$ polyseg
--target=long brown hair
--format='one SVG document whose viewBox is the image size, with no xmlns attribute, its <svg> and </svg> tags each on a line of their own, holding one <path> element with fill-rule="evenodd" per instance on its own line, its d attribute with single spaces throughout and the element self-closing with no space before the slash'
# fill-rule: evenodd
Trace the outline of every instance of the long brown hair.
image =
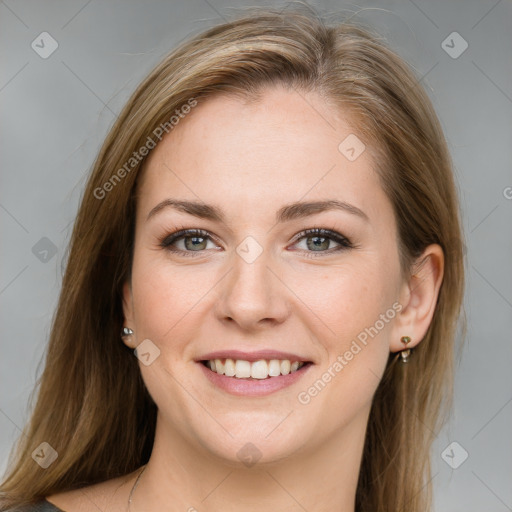
<svg viewBox="0 0 512 512">
<path fill-rule="evenodd" d="M 357 511 L 424 512 L 430 508 L 430 446 L 452 396 L 453 350 L 464 287 L 463 248 L 459 210 L 450 157 L 440 124 L 428 97 L 407 64 L 368 29 L 348 21 L 327 26 L 319 16 L 297 9 L 281 13 L 272 9 L 254 9 L 248 14 L 210 29 L 182 44 L 158 65 L 132 95 L 106 139 L 92 169 L 73 230 L 67 266 L 49 340 L 44 370 L 37 384 L 37 400 L 26 429 L 14 447 L 0 493 L 5 507 L 35 501 L 51 494 L 88 485 L 130 473 L 148 461 L 154 440 L 156 408 L 143 383 L 135 356 L 119 339 L 123 322 L 121 286 L 129 278 L 134 239 L 135 189 L 144 158 L 127 165 L 134 153 L 153 139 L 159 126 L 167 127 L 176 110 L 221 91 L 249 96 L 258 94 L 266 84 L 281 83 L 302 91 L 316 91 L 350 116 L 359 138 L 379 157 L 379 179 L 393 206 L 398 227 L 400 258 L 404 276 L 409 274 L 412 263 L 430 243 L 439 243 L 445 254 L 444 277 L 431 326 L 407 365 L 396 365 L 393 353 L 373 399 L 356 496 Z M 30 453 L 45 441 L 58 452 L 58 459 L 45 470 L 35 463 Z"/>
</svg>

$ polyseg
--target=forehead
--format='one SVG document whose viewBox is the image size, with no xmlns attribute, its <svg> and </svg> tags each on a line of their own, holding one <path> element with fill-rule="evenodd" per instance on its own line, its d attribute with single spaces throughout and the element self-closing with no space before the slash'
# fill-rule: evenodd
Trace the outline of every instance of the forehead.
<svg viewBox="0 0 512 512">
<path fill-rule="evenodd" d="M 305 93 L 276 87 L 264 91 L 258 101 L 248 101 L 238 96 L 222 94 L 209 98 L 198 105 L 167 134 L 148 157 L 140 187 L 140 210 L 147 213 L 155 204 L 169 196 L 191 199 L 258 211 L 274 204 L 274 211 L 283 203 L 304 199 L 318 200 L 335 198 L 355 203 L 369 215 L 379 216 L 391 208 L 381 188 L 370 151 L 364 149 L 356 159 L 347 158 L 347 145 L 354 147 L 358 154 L 363 147 L 357 136 L 357 127 L 353 126 L 340 110 L 334 108 L 315 93 Z"/>
</svg>

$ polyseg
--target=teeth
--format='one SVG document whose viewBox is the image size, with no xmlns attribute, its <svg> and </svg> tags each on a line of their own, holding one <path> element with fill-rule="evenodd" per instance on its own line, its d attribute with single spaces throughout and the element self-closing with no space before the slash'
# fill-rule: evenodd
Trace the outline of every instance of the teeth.
<svg viewBox="0 0 512 512">
<path fill-rule="evenodd" d="M 207 361 L 206 366 L 211 370 L 221 375 L 238 378 L 242 378 L 265 379 L 269 377 L 276 377 L 282 375 L 286 375 L 294 372 L 301 368 L 306 363 L 297 361 L 283 360 L 259 360 L 251 363 L 245 360 L 234 360 L 229 358 L 224 360 L 218 359 Z"/>
<path fill-rule="evenodd" d="M 251 377 L 251 363 L 247 361 L 243 360 L 236 360 L 235 367 L 235 376 L 238 378 L 246 378 Z"/>
<path fill-rule="evenodd" d="M 266 379 L 269 375 L 268 368 L 268 364 L 265 360 L 262 360 L 254 362 L 250 365 L 250 370 L 251 372 L 250 377 L 257 379 Z"/>
<path fill-rule="evenodd" d="M 232 377 L 236 375 L 236 370 L 234 361 L 231 359 L 226 359 L 224 367 L 224 375 Z M 217 369 L 213 369 L 214 372 Z"/>
<path fill-rule="evenodd" d="M 224 366 L 220 359 L 215 359 L 217 360 L 211 361 L 210 362 L 210 369 L 212 369 L 212 371 L 215 371 L 220 374 L 224 374 L 225 371 Z M 213 361 L 213 365 L 212 364 Z"/>
<path fill-rule="evenodd" d="M 284 360 L 280 362 L 280 368 L 281 374 L 286 375 L 290 373 L 291 369 L 291 362 L 288 360 Z"/>
<path fill-rule="evenodd" d="M 277 360 L 270 360 L 268 364 L 268 375 L 272 377 L 281 375 L 281 369 L 280 362 Z"/>
</svg>

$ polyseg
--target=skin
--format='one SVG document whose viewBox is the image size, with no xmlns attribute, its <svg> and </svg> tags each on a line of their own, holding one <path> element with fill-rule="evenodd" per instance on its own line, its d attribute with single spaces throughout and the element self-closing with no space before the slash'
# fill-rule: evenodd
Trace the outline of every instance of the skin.
<svg viewBox="0 0 512 512">
<path fill-rule="evenodd" d="M 269 508 L 285 511 L 354 511 L 355 494 L 371 400 L 385 368 L 389 353 L 402 350 L 401 336 L 411 336 L 410 348 L 422 341 L 432 318 L 443 274 L 443 254 L 439 245 L 429 245 L 420 259 L 424 261 L 411 278 L 405 280 L 399 265 L 396 225 L 391 203 L 380 186 L 369 150 L 351 162 L 337 149 L 341 141 L 358 130 L 317 93 L 300 93 L 277 86 L 266 89 L 260 101 L 250 103 L 231 95 L 219 95 L 201 103 L 150 153 L 139 188 L 132 279 L 124 287 L 125 324 L 136 332 L 124 342 L 132 348 L 149 338 L 161 352 L 150 366 L 139 363 L 142 376 L 159 409 L 154 450 L 133 496 L 131 510 L 263 511 Z M 268 348 L 301 354 L 315 363 L 306 376 L 291 386 L 264 397 L 236 397 L 217 389 L 205 378 L 194 360 L 209 351 L 232 348 L 249 351 Z M 97 510 L 96 505 L 124 511 L 137 473 L 97 485 L 47 498 L 67 510 Z M 344 353 L 363 330 L 373 325 L 396 302 L 403 307 L 362 349 L 308 404 L 299 403 L 297 395 L 311 386 Z M 367 215 L 368 221 L 346 211 L 332 210 L 277 224 L 274 213 L 288 202 L 338 199 L 354 205 Z M 183 228 L 203 229 L 215 237 L 189 256 L 173 253 L 159 245 L 168 234 Z M 227 223 L 198 218 L 168 206 L 146 220 L 149 212 L 161 201 L 170 198 L 214 204 L 223 210 Z M 339 244 L 333 240 L 317 252 L 307 246 L 317 235 L 295 239 L 302 230 L 316 227 L 334 230 L 350 240 L 356 247 L 332 252 Z M 249 265 L 235 249 L 249 235 L 262 247 L 262 254 Z M 246 467 L 236 454 L 248 441 L 256 446 L 262 456 L 254 466 Z M 182 239 L 174 243 L 176 249 L 187 250 Z"/>
</svg>

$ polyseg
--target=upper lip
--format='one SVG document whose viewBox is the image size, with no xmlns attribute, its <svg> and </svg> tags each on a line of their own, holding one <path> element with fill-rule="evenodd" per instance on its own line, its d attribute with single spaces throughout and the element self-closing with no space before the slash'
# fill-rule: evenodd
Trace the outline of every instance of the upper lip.
<svg viewBox="0 0 512 512">
<path fill-rule="evenodd" d="M 269 350 L 262 350 L 251 352 L 246 352 L 238 350 L 220 350 L 208 353 L 195 360 L 198 362 L 207 360 L 224 359 L 245 360 L 251 362 L 262 360 L 270 360 L 274 359 L 281 360 L 286 360 L 302 362 L 311 362 L 311 360 L 296 354 L 268 349 Z"/>
</svg>

